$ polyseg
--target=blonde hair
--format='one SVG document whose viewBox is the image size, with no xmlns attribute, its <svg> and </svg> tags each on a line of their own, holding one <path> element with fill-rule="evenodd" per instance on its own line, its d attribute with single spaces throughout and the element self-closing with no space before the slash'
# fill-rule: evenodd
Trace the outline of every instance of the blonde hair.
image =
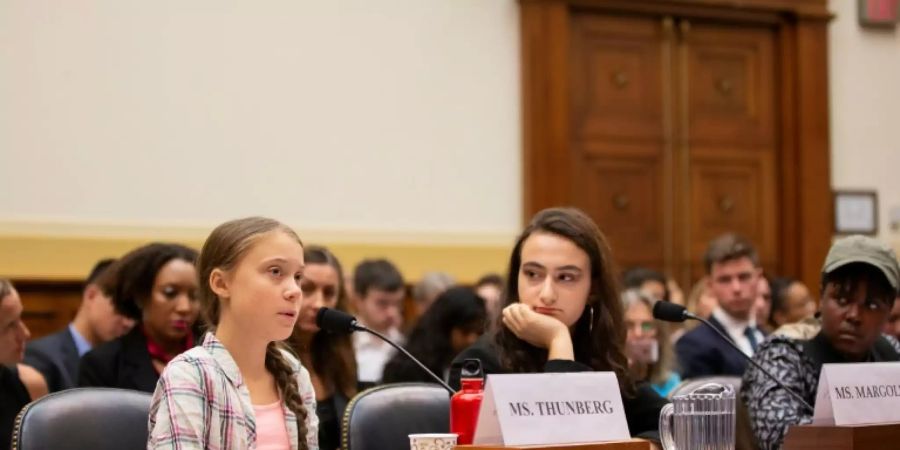
<svg viewBox="0 0 900 450">
<path fill-rule="evenodd" d="M 203 245 L 197 264 L 200 279 L 198 297 L 201 303 L 201 311 L 208 328 L 215 329 L 219 322 L 221 311 L 221 301 L 209 285 L 209 280 L 213 270 L 218 269 L 226 271 L 233 269 L 242 258 L 262 235 L 274 231 L 280 231 L 290 236 L 303 246 L 301 240 L 293 230 L 278 221 L 262 217 L 250 217 L 226 222 L 214 229 Z M 306 425 L 307 413 L 299 389 L 293 368 L 284 355 L 287 349 L 283 344 L 272 342 L 266 348 L 265 367 L 274 377 L 284 403 L 297 416 L 298 436 L 298 445 L 300 450 L 309 450 L 306 439 L 307 429 Z"/>
<path fill-rule="evenodd" d="M 671 374 L 674 362 L 674 357 L 669 336 L 669 330 L 667 324 L 655 320 L 653 321 L 656 332 L 655 338 L 657 342 L 659 354 L 658 360 L 654 363 L 648 364 L 648 378 L 651 383 L 660 384 L 667 382 Z M 663 300 L 653 300 L 648 297 L 637 289 L 629 289 L 622 293 L 623 310 L 627 312 L 629 308 L 637 304 L 642 304 L 652 311 L 654 302 Z"/>
</svg>

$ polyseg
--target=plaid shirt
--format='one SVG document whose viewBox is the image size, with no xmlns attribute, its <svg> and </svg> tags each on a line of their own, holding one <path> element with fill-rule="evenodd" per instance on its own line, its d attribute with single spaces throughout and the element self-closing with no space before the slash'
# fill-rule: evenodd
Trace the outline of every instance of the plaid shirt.
<svg viewBox="0 0 900 450">
<path fill-rule="evenodd" d="M 159 380 L 151 402 L 149 418 L 149 430 L 148 449 L 206 449 L 213 450 L 256 449 L 256 421 L 249 391 L 242 379 L 239 369 L 227 350 L 212 334 L 207 334 L 202 346 L 194 348 L 178 356 L 167 365 Z M 289 355 L 288 360 L 294 368 L 303 402 L 307 410 L 307 442 L 310 450 L 318 450 L 318 420 L 316 414 L 315 395 L 308 371 L 293 357 Z M 284 415 L 292 450 L 297 450 L 298 432 L 296 415 L 284 406 Z"/>
</svg>

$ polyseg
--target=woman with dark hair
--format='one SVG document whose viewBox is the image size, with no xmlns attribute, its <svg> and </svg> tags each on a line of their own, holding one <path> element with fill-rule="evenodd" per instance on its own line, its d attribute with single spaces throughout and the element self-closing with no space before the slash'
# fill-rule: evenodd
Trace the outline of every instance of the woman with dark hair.
<svg viewBox="0 0 900 450">
<path fill-rule="evenodd" d="M 316 323 L 316 316 L 321 307 L 347 311 L 348 298 L 344 287 L 343 272 L 340 261 L 325 247 L 310 245 L 304 248 L 305 270 L 300 286 L 303 293 L 301 313 L 287 344 L 299 357 L 303 366 L 309 370 L 316 397 L 316 414 L 319 420 L 318 440 L 320 450 L 335 450 L 340 448 L 340 423 L 349 400 L 357 393 L 357 368 L 351 339 L 349 335 L 330 333 L 320 330 Z"/>
<path fill-rule="evenodd" d="M 463 360 L 469 358 L 480 358 L 485 373 L 513 373 L 611 371 L 617 375 L 629 430 L 634 435 L 658 440 L 658 422 L 660 409 L 666 402 L 647 385 L 633 383 L 624 349 L 623 306 L 620 300 L 616 278 L 617 271 L 606 239 L 594 222 L 580 210 L 568 208 L 551 208 L 539 212 L 518 238 L 510 258 L 503 309 L 494 337 L 483 338 L 456 358 L 451 369 L 451 385 L 459 386 L 459 369 Z"/>
<path fill-rule="evenodd" d="M 900 361 L 900 345 L 895 339 L 881 334 L 900 287 L 900 272 L 894 251 L 872 238 L 861 236 L 850 236 L 836 241 L 831 247 L 822 270 L 822 296 L 820 304 L 821 322 L 820 331 L 810 339 L 797 339 L 777 334 L 760 345 L 753 358 L 763 368 L 780 379 L 785 388 L 797 393 L 810 405 L 815 407 L 819 378 L 823 364 L 831 363 L 856 363 Z M 761 450 L 779 449 L 788 429 L 791 425 L 811 423 L 814 413 L 751 364 L 744 375 L 740 395 L 747 408 L 753 432 Z"/>
<path fill-rule="evenodd" d="M 406 349 L 434 373 L 446 377 L 454 357 L 463 350 L 474 344 L 484 331 L 486 316 L 485 301 L 470 288 L 464 287 L 453 287 L 442 293 L 419 320 L 410 335 Z M 382 383 L 413 382 L 433 382 L 432 378 L 425 373 L 403 354 L 396 354 L 385 367 Z"/>
<path fill-rule="evenodd" d="M 771 284 L 771 310 L 767 319 L 773 330 L 783 325 L 796 323 L 813 316 L 815 312 L 815 303 L 806 286 L 800 280 L 785 277 L 773 280 Z"/>
<path fill-rule="evenodd" d="M 194 346 L 193 326 L 199 314 L 199 305 L 195 296 L 198 285 L 196 268 L 197 251 L 182 245 L 167 243 L 152 243 L 134 250 L 121 258 L 110 269 L 110 276 L 103 281 L 101 288 L 111 296 L 118 312 L 138 322 L 128 334 L 95 348 L 83 356 L 80 362 L 78 380 L 79 386 L 112 387 L 153 392 L 160 374 L 171 359 Z"/>
</svg>

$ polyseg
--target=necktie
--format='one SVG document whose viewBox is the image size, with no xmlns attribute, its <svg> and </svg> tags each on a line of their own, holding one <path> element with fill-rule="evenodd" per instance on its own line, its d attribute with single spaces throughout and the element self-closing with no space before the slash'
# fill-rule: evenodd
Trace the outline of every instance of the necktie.
<svg viewBox="0 0 900 450">
<path fill-rule="evenodd" d="M 744 334 L 747 338 L 749 340 L 752 351 L 755 353 L 757 349 L 759 343 L 757 339 L 755 331 L 756 331 L 754 327 L 747 327 L 744 332 Z"/>
</svg>

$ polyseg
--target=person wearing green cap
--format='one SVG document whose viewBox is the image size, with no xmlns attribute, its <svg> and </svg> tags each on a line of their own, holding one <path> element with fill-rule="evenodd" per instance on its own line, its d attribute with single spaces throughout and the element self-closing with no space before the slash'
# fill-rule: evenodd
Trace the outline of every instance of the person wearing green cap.
<svg viewBox="0 0 900 450">
<path fill-rule="evenodd" d="M 781 380 L 785 386 L 803 397 L 809 404 L 814 406 L 821 368 L 824 363 L 855 363 L 900 361 L 900 344 L 894 337 L 883 335 L 882 331 L 900 289 L 900 267 L 893 251 L 881 242 L 865 236 L 850 236 L 838 240 L 832 245 L 822 269 L 821 298 L 819 306 L 820 330 L 810 340 L 799 340 L 783 336 L 773 336 L 760 346 L 754 360 Z M 744 375 L 740 392 L 742 401 L 746 405 L 753 433 L 761 450 L 779 449 L 790 425 L 811 423 L 813 413 L 754 366 L 750 366 Z"/>
</svg>

